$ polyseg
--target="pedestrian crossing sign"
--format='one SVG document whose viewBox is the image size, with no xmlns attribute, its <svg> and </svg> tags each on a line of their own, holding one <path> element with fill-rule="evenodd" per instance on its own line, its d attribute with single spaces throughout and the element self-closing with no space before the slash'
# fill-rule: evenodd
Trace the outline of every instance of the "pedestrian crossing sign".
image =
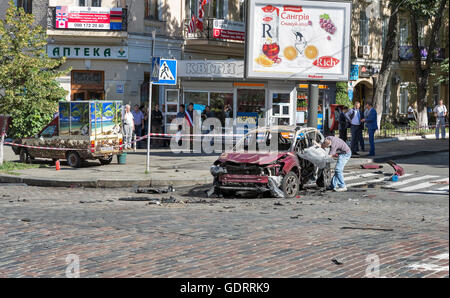
<svg viewBox="0 0 450 298">
<path fill-rule="evenodd" d="M 151 74 L 153 84 L 164 85 L 177 85 L 177 60 L 171 59 L 153 58 L 152 61 L 152 76 Z"/>
</svg>

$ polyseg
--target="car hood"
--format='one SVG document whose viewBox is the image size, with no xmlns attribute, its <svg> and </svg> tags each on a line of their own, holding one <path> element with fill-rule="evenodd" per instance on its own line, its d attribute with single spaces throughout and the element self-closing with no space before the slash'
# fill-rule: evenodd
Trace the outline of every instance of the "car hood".
<svg viewBox="0 0 450 298">
<path fill-rule="evenodd" d="M 219 157 L 218 161 L 221 163 L 227 162 L 231 162 L 241 164 L 245 163 L 248 164 L 252 164 L 263 165 L 270 164 L 276 161 L 282 157 L 290 153 L 287 152 L 279 152 L 277 153 L 224 153 Z"/>
</svg>

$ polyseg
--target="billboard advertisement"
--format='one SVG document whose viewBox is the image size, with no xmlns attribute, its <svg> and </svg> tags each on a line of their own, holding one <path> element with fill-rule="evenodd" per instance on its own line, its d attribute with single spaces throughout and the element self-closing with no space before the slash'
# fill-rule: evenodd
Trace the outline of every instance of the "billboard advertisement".
<svg viewBox="0 0 450 298">
<path fill-rule="evenodd" d="M 351 2 L 311 1 L 268 0 L 250 0 L 249 2 L 246 62 L 246 74 L 248 78 L 262 79 L 267 78 L 287 80 L 296 80 L 345 81 L 349 80 L 350 57 L 351 7 Z"/>
<path fill-rule="evenodd" d="M 122 8 L 92 7 L 62 6 L 56 6 L 56 20 L 55 29 L 72 29 L 95 30 L 122 30 Z"/>
</svg>

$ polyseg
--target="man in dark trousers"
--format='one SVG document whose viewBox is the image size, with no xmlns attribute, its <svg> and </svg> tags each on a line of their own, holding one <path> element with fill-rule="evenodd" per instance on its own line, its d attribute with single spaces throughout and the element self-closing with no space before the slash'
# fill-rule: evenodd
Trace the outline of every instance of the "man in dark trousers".
<svg viewBox="0 0 450 298">
<path fill-rule="evenodd" d="M 347 130 L 349 126 L 349 123 L 347 117 L 346 119 L 346 114 L 348 111 L 348 107 L 346 106 L 344 106 L 341 111 L 339 115 L 338 121 L 339 123 L 339 138 L 343 140 L 345 143 L 347 140 Z"/>
<path fill-rule="evenodd" d="M 360 138 L 361 120 L 362 118 L 360 110 L 360 102 L 356 101 L 353 108 L 347 112 L 346 116 L 350 122 L 351 126 L 351 137 L 352 135 L 351 144 L 351 150 L 353 155 L 359 155 L 358 152 L 358 143 L 360 142 Z"/>
<path fill-rule="evenodd" d="M 375 150 L 374 135 L 377 129 L 378 129 L 377 122 L 377 113 L 375 109 L 373 107 L 372 103 L 367 103 L 366 106 L 366 112 L 367 116 L 362 120 L 365 124 L 368 130 L 370 147 L 370 151 L 368 156 L 374 156 L 375 154 Z"/>
</svg>

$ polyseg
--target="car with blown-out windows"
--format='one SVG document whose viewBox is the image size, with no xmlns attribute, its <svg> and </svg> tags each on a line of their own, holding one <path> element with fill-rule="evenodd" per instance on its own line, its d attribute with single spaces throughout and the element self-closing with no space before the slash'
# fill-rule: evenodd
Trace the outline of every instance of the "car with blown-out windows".
<svg viewBox="0 0 450 298">
<path fill-rule="evenodd" d="M 330 161 L 327 150 L 321 148 L 319 144 L 323 142 L 324 137 L 320 131 L 315 128 L 288 126 L 276 126 L 255 129 L 244 136 L 230 152 L 223 153 L 214 163 L 210 170 L 214 178 L 214 192 L 227 197 L 234 196 L 238 192 L 268 193 L 276 197 L 293 198 L 303 186 L 308 185 L 313 181 L 320 187 L 329 186 L 331 178 Z"/>
</svg>

